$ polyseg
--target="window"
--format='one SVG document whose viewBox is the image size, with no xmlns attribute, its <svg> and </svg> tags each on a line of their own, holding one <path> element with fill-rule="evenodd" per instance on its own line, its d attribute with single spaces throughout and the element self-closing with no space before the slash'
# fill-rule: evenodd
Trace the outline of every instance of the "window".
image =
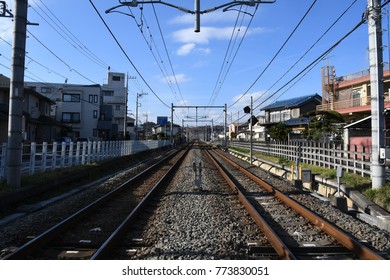
<svg viewBox="0 0 390 280">
<path fill-rule="evenodd" d="M 89 103 L 98 103 L 98 95 L 89 95 Z"/>
<path fill-rule="evenodd" d="M 51 93 L 52 91 L 53 90 L 49 87 L 42 87 L 41 89 L 41 93 Z"/>
<path fill-rule="evenodd" d="M 80 102 L 80 94 L 73 94 L 67 93 L 63 93 L 62 101 L 65 102 Z"/>
<path fill-rule="evenodd" d="M 97 129 L 93 129 L 93 137 L 98 137 L 98 130 Z"/>
<path fill-rule="evenodd" d="M 63 112 L 62 115 L 62 122 L 69 123 L 80 123 L 80 113 L 70 113 Z"/>
<path fill-rule="evenodd" d="M 118 111 L 122 108 L 121 107 L 120 105 L 115 105 L 115 110 Z"/>
<path fill-rule="evenodd" d="M 300 116 L 300 109 L 298 108 L 293 109 L 291 110 L 291 114 L 293 118 L 296 118 Z"/>
<path fill-rule="evenodd" d="M 280 111 L 275 111 L 277 112 L 271 112 L 270 115 L 270 123 L 279 123 L 281 120 Z"/>
<path fill-rule="evenodd" d="M 97 110 L 93 110 L 93 118 L 95 118 L 96 119 L 98 115 L 98 111 Z"/>
<path fill-rule="evenodd" d="M 284 121 L 289 120 L 291 118 L 290 115 L 290 109 L 285 110 L 281 111 L 281 117 L 282 119 L 280 120 Z"/>
<path fill-rule="evenodd" d="M 104 90 L 103 92 L 103 96 L 114 96 L 114 91 Z"/>
<path fill-rule="evenodd" d="M 361 101 L 360 97 L 361 99 L 360 89 L 355 89 L 354 91 L 353 89 L 351 94 L 352 100 L 352 106 L 354 107 L 359 106 L 361 105 L 360 101 Z"/>
<path fill-rule="evenodd" d="M 112 76 L 112 80 L 115 81 L 120 81 L 121 79 L 121 77 L 119 76 Z"/>
</svg>

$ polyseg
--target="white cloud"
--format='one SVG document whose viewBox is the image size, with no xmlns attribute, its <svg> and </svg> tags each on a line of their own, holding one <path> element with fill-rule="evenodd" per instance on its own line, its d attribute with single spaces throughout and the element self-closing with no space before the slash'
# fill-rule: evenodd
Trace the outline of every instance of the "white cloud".
<svg viewBox="0 0 390 280">
<path fill-rule="evenodd" d="M 160 80 L 165 83 L 171 82 L 174 83 L 177 81 L 177 83 L 182 83 L 186 82 L 190 80 L 184 73 L 179 73 L 181 74 L 176 74 L 175 76 L 171 75 L 173 76 L 162 77 Z M 175 79 L 176 76 L 176 81 Z"/>
<path fill-rule="evenodd" d="M 208 44 L 211 39 L 221 40 L 230 39 L 232 33 L 233 27 L 202 27 L 200 32 L 196 33 L 192 28 L 186 28 L 178 30 L 173 33 L 173 37 L 175 41 L 183 43 L 187 43 Z"/>
<path fill-rule="evenodd" d="M 190 43 L 183 45 L 178 49 L 176 53 L 177 53 L 177 55 L 181 56 L 185 56 L 192 52 L 194 49 L 196 45 L 195 43 Z"/>
</svg>

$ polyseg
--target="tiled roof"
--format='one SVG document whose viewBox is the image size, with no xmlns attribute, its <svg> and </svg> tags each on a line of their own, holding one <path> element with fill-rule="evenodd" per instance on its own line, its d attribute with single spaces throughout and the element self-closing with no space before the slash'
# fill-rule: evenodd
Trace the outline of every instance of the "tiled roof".
<svg viewBox="0 0 390 280">
<path fill-rule="evenodd" d="M 309 101 L 314 100 L 318 100 L 319 104 L 321 104 L 321 98 L 322 97 L 317 94 L 312 94 L 314 95 L 310 95 L 298 97 L 286 100 L 277 101 L 262 108 L 260 109 L 263 110 L 267 110 L 279 108 L 295 108 L 300 106 Z"/>
</svg>

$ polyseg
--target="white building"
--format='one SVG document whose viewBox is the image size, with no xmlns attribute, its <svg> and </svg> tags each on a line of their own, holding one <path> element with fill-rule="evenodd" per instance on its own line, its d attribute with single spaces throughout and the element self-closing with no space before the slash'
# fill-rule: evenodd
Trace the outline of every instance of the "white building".
<svg viewBox="0 0 390 280">
<path fill-rule="evenodd" d="M 98 140 L 119 139 L 123 138 L 126 123 L 125 120 L 127 109 L 127 99 L 126 76 L 124 73 L 120 73 L 108 72 L 107 83 L 102 85 L 81 85 L 62 83 L 53 83 L 25 82 L 26 85 L 41 93 L 55 102 L 51 109 L 51 114 L 58 121 L 69 126 L 70 130 L 67 134 L 75 140 L 79 137 L 86 137 Z"/>
</svg>

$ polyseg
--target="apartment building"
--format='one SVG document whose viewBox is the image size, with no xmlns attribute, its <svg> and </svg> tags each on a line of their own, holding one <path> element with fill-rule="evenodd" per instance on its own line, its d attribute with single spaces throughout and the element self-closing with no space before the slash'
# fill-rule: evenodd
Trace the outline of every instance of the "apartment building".
<svg viewBox="0 0 390 280">
<path fill-rule="evenodd" d="M 83 85 L 63 83 L 52 83 L 24 82 L 27 86 L 45 96 L 55 103 L 51 107 L 50 114 L 58 122 L 62 123 L 68 127 L 67 136 L 71 136 L 75 140 L 80 137 L 98 140 L 123 139 L 127 130 L 129 120 L 126 115 L 127 111 L 127 98 L 126 77 L 125 73 L 108 72 L 107 77 L 107 82 L 102 85 Z"/>
</svg>

